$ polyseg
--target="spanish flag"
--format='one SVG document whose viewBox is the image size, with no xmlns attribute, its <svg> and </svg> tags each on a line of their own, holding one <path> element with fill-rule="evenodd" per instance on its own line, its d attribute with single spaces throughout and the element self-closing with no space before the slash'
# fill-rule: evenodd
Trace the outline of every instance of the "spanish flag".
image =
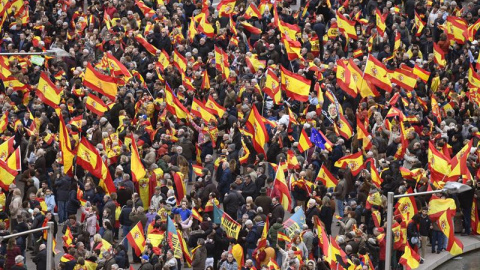
<svg viewBox="0 0 480 270">
<path fill-rule="evenodd" d="M 250 4 L 247 9 L 246 9 L 244 14 L 243 17 L 248 20 L 249 19 L 253 17 L 255 17 L 259 19 L 263 17 L 262 16 L 260 12 L 256 6 L 252 3 L 250 3 Z"/>
<path fill-rule="evenodd" d="M 116 79 L 110 76 L 102 74 L 94 69 L 92 65 L 89 62 L 85 72 L 83 84 L 93 90 L 108 97 L 110 100 L 115 101 L 117 93 L 117 86 Z"/>
<path fill-rule="evenodd" d="M 339 114 L 339 116 L 338 123 L 334 123 L 334 129 L 337 135 L 342 137 L 348 140 L 349 139 L 353 136 L 353 130 L 350 124 L 343 114 Z"/>
<path fill-rule="evenodd" d="M 420 258 L 419 254 L 414 251 L 410 246 L 408 242 L 407 243 L 405 247 L 404 253 L 400 258 L 399 263 L 403 265 L 408 270 L 418 268 L 420 264 Z"/>
<path fill-rule="evenodd" d="M 437 119 L 438 123 L 441 123 L 441 113 L 440 108 L 437 101 L 436 100 L 436 99 L 433 94 L 431 97 L 431 109 L 433 116 L 435 116 Z"/>
<path fill-rule="evenodd" d="M 185 119 L 189 118 L 190 117 L 187 113 L 188 111 L 184 106 L 173 93 L 167 82 L 165 86 L 165 96 L 166 106 L 167 110 L 178 118 Z"/>
<path fill-rule="evenodd" d="M 303 102 L 309 101 L 308 100 L 311 82 L 307 79 L 298 74 L 296 74 L 286 69 L 282 66 L 280 66 L 281 74 L 281 83 L 282 89 L 286 91 L 286 95 L 291 98 L 298 101 Z"/>
<path fill-rule="evenodd" d="M 259 153 L 265 153 L 264 147 L 269 138 L 264 122 L 262 117 L 255 106 L 253 106 L 245 124 L 248 130 L 254 135 L 253 142 L 255 150 Z"/>
<path fill-rule="evenodd" d="M 386 28 L 386 23 L 385 23 L 388 13 L 383 15 L 381 13 L 379 9 L 377 8 L 375 12 L 376 24 L 377 30 L 381 36 L 385 36 L 384 35 Z"/>
<path fill-rule="evenodd" d="M 0 187 L 4 190 L 9 190 L 9 186 L 13 183 L 18 172 L 10 168 L 6 162 L 2 160 L 0 160 Z"/>
<path fill-rule="evenodd" d="M 480 19 L 478 19 L 475 23 L 469 26 L 468 27 L 466 35 L 465 33 L 467 40 L 473 42 L 475 35 L 480 27 Z"/>
<path fill-rule="evenodd" d="M 206 68 L 202 73 L 202 80 L 201 89 L 206 89 L 210 90 L 210 81 Z"/>
<path fill-rule="evenodd" d="M 432 141 L 429 142 L 428 159 L 428 163 L 431 174 L 431 179 L 433 182 L 440 181 L 450 174 L 451 168 L 450 159 L 445 156 L 444 154 L 437 150 L 435 146 Z"/>
<path fill-rule="evenodd" d="M 213 38 L 215 35 L 213 26 L 208 22 L 205 16 L 203 16 L 200 21 L 197 29 L 208 37 Z"/>
<path fill-rule="evenodd" d="M 65 263 L 68 262 L 75 260 L 75 257 L 74 256 L 67 253 L 63 255 L 60 259 L 60 261 Z"/>
<path fill-rule="evenodd" d="M 447 16 L 447 18 L 445 22 L 445 26 L 444 30 L 445 30 L 450 40 L 454 41 L 459 44 L 464 44 L 465 42 L 465 35 L 468 35 L 468 23 L 463 19 L 459 17 L 453 16 Z"/>
<path fill-rule="evenodd" d="M 191 113 L 196 116 L 202 119 L 207 123 L 211 121 L 216 119 L 214 115 L 213 115 L 207 110 L 202 102 L 195 98 L 193 98 L 193 101 L 191 107 Z"/>
<path fill-rule="evenodd" d="M 311 148 L 313 145 L 310 139 L 305 130 L 306 129 L 303 129 L 300 135 L 300 137 L 298 143 L 298 148 L 300 151 L 302 153 Z"/>
<path fill-rule="evenodd" d="M 427 71 L 421 68 L 416 64 L 415 65 L 413 70 L 413 74 L 418 76 L 424 83 L 428 83 L 427 82 L 430 76 L 430 72 Z"/>
<path fill-rule="evenodd" d="M 451 171 L 446 181 L 452 180 L 453 181 L 457 181 L 459 177 L 463 178 L 464 179 L 469 178 L 470 172 L 467 166 L 467 159 L 470 154 L 470 153 L 472 146 L 473 140 L 471 139 L 452 159 L 450 165 L 451 163 Z"/>
<path fill-rule="evenodd" d="M 290 211 L 291 209 L 291 205 L 292 201 L 290 191 L 288 187 L 288 185 L 285 179 L 285 175 L 280 166 L 277 170 L 274 182 L 274 189 L 279 191 L 281 195 L 279 199 L 279 202 L 285 210 Z"/>
<path fill-rule="evenodd" d="M 146 18 L 150 18 L 154 16 L 155 15 L 155 11 L 149 7 L 141 0 L 135 0 L 135 4 L 141 11 Z"/>
<path fill-rule="evenodd" d="M 293 151 L 292 150 L 288 150 L 287 155 L 287 159 L 288 169 L 299 169 L 300 167 L 300 165 Z"/>
<path fill-rule="evenodd" d="M 245 21 L 244 21 L 240 23 L 246 31 L 250 32 L 252 34 L 256 35 L 260 35 L 262 32 L 262 30 L 256 27 Z"/>
<path fill-rule="evenodd" d="M 347 65 L 348 65 L 348 61 L 346 60 L 339 60 L 341 59 L 337 60 L 337 69 L 336 73 L 337 83 L 339 87 L 349 95 L 354 98 L 357 96 L 358 92 L 357 86 L 358 82 L 354 81 L 352 77 L 350 70 Z"/>
<path fill-rule="evenodd" d="M 131 142 L 131 163 L 132 181 L 136 183 L 141 179 L 145 177 L 146 173 L 145 169 L 142 163 L 141 159 L 139 155 L 138 150 L 135 139 L 134 138 L 132 133 L 130 136 L 132 141 Z"/>
<path fill-rule="evenodd" d="M 282 39 L 282 41 L 285 47 L 289 61 L 292 61 L 296 59 L 302 59 L 301 51 L 302 47 L 301 43 L 298 41 L 290 39 L 288 36 L 284 36 L 286 37 Z"/>
<path fill-rule="evenodd" d="M 280 270 L 280 268 L 274 259 L 273 261 L 272 258 L 270 258 L 268 264 L 267 263 L 267 268 L 270 270 Z M 280 234 L 280 232 L 277 233 Z"/>
<path fill-rule="evenodd" d="M 347 66 L 351 74 L 352 79 L 355 83 L 356 81 L 356 85 L 358 92 L 363 97 L 370 97 L 375 96 L 373 97 L 379 96 L 379 94 L 372 83 L 369 81 L 363 78 L 363 73 L 360 69 L 354 62 L 352 58 L 351 57 L 348 61 L 348 65 Z"/>
<path fill-rule="evenodd" d="M 150 54 L 155 55 L 158 49 L 152 45 L 140 34 L 139 34 L 135 36 L 135 40 L 143 46 Z"/>
<path fill-rule="evenodd" d="M 236 0 L 221 0 L 217 7 L 218 12 L 220 17 L 228 17 L 233 14 L 236 3 Z"/>
<path fill-rule="evenodd" d="M 289 236 L 285 233 L 281 231 L 278 231 L 277 236 L 277 240 L 280 241 L 287 242 L 291 242 L 291 240 Z"/>
<path fill-rule="evenodd" d="M 64 236 L 62 236 L 63 242 L 64 242 L 64 246 L 69 247 L 73 242 L 73 236 L 72 234 L 69 226 L 68 225 L 64 234 Z"/>
<path fill-rule="evenodd" d="M 241 143 L 242 141 L 242 146 L 243 152 L 244 150 L 243 156 L 239 157 L 239 160 L 240 164 L 246 164 L 250 155 L 250 150 L 246 145 L 242 137 Z"/>
<path fill-rule="evenodd" d="M 83 136 L 77 150 L 76 160 L 78 165 L 82 166 L 86 170 L 95 175 L 101 175 L 101 170 L 100 161 L 101 159 L 95 147 L 84 137 Z"/>
<path fill-rule="evenodd" d="M 126 67 L 126 66 L 117 59 L 111 54 L 107 52 L 106 52 L 104 56 L 106 61 L 108 64 L 108 68 L 112 74 L 116 75 L 114 76 L 119 76 L 123 75 L 127 81 L 133 77 L 129 70 Z"/>
<path fill-rule="evenodd" d="M 190 23 L 188 29 L 188 38 L 190 42 L 194 42 L 193 41 L 195 37 L 198 33 L 198 32 L 196 28 L 196 24 L 194 18 L 192 17 L 190 21 Z"/>
<path fill-rule="evenodd" d="M 320 169 L 316 178 L 316 181 L 321 181 L 325 187 L 330 188 L 334 188 L 336 187 L 338 183 L 338 179 L 336 179 L 330 171 L 326 168 L 325 164 L 322 164 L 321 168 Z"/>
<path fill-rule="evenodd" d="M 0 160 L 4 161 L 8 160 L 7 159 L 11 154 L 14 150 L 15 137 L 14 136 L 9 138 L 2 143 L 0 145 Z"/>
<path fill-rule="evenodd" d="M 204 168 L 200 165 L 192 164 L 193 171 L 197 176 L 201 176 L 203 174 L 202 171 Z"/>
<path fill-rule="evenodd" d="M 453 218 L 455 214 L 455 212 L 451 211 L 443 211 L 438 220 L 437 223 L 439 227 L 442 231 L 444 235 L 448 237 L 447 249 L 450 253 L 451 255 L 455 256 L 463 253 L 463 245 L 461 241 L 457 238 L 455 236 L 453 226 Z"/>
<path fill-rule="evenodd" d="M 348 261 L 347 257 L 345 253 L 338 245 L 338 244 L 335 239 L 331 236 L 330 237 L 330 241 L 329 250 L 328 254 L 324 254 L 328 257 L 326 259 L 329 263 L 331 268 L 339 268 L 335 265 L 337 265 L 337 263 L 341 266 L 346 269 L 348 269 Z"/>
<path fill-rule="evenodd" d="M 205 109 L 214 115 L 218 115 L 220 119 L 223 116 L 226 111 L 226 108 L 225 108 L 216 102 L 211 95 L 210 95 L 206 103 L 205 104 Z"/>
<path fill-rule="evenodd" d="M 345 37 L 350 38 L 357 39 L 357 35 L 355 27 L 355 22 L 349 20 L 337 10 L 336 12 L 337 20 L 338 27 Z"/>
<path fill-rule="evenodd" d="M 371 81 L 373 84 L 377 86 L 386 91 L 391 92 L 392 88 L 391 82 L 387 75 L 388 75 L 388 72 L 384 64 L 371 55 L 369 55 L 365 68 L 364 74 L 364 78 Z"/>
<path fill-rule="evenodd" d="M 440 68 L 444 68 L 446 65 L 446 60 L 444 54 L 445 54 L 443 50 L 439 47 L 437 43 L 434 43 L 433 48 L 434 58 L 434 62 L 439 65 Z"/>
<path fill-rule="evenodd" d="M 71 139 L 70 141 L 69 133 L 66 127 L 63 117 L 59 117 L 59 141 L 60 149 L 62 153 L 63 168 L 64 174 L 69 175 L 74 172 L 73 171 L 73 161 L 75 156 L 72 150 Z M 57 115 L 61 115 L 60 113 L 60 109 L 58 109 L 57 111 L 56 109 Z M 78 152 L 77 150 L 77 154 L 78 156 Z"/>
<path fill-rule="evenodd" d="M 17 171 L 21 171 L 22 167 L 21 166 L 21 158 L 20 147 L 17 147 L 13 153 L 8 157 L 7 162 L 8 167 L 13 170 Z"/>
<path fill-rule="evenodd" d="M 371 138 L 368 137 L 371 136 L 362 122 L 358 116 L 357 118 L 357 139 L 362 139 L 362 144 L 364 149 L 368 151 L 373 145 L 372 144 Z"/>
<path fill-rule="evenodd" d="M 364 160 L 362 152 L 356 152 L 356 153 L 346 156 L 343 157 L 336 161 L 334 165 L 335 167 L 346 168 L 348 167 L 351 171 L 354 176 L 356 176 L 364 167 Z"/>
<path fill-rule="evenodd" d="M 257 54 L 252 54 L 251 56 L 247 56 L 245 57 L 245 61 L 247 65 L 252 73 L 256 73 L 260 68 L 264 69 L 266 65 L 266 61 L 264 60 L 259 60 Z"/>
<path fill-rule="evenodd" d="M 421 18 L 415 10 L 415 27 L 417 31 L 416 32 L 416 36 L 420 36 L 425 26 L 425 22 L 423 22 Z"/>
<path fill-rule="evenodd" d="M 368 158 L 366 162 L 367 163 L 370 165 L 370 173 L 372 182 L 376 187 L 380 189 L 383 180 L 380 177 L 378 170 L 376 167 L 375 162 L 372 158 Z"/>
<path fill-rule="evenodd" d="M 92 112 L 99 116 L 103 116 L 103 115 L 108 109 L 107 105 L 98 97 L 92 94 L 89 94 L 86 100 L 86 108 L 90 110 Z"/>
<path fill-rule="evenodd" d="M 61 99 L 61 90 L 56 87 L 45 72 L 41 72 L 40 79 L 37 86 L 37 90 L 36 93 L 40 100 L 53 108 L 57 108 L 60 103 Z"/>
<path fill-rule="evenodd" d="M 140 256 L 142 253 L 145 247 L 145 241 L 144 230 L 141 222 L 138 222 L 130 231 L 127 235 L 126 237 L 129 243 L 135 251 L 136 256 Z"/>
<path fill-rule="evenodd" d="M 174 50 L 173 55 L 173 65 L 177 68 L 180 73 L 185 73 L 187 66 L 187 59 L 176 50 Z"/>
<path fill-rule="evenodd" d="M 282 96 L 282 92 L 280 90 L 280 81 L 276 74 L 270 68 L 268 69 L 267 69 L 265 85 L 264 86 L 264 92 L 271 98 L 272 98 L 274 103 L 276 104 L 280 104 Z"/>
<path fill-rule="evenodd" d="M 9 118 L 8 116 L 9 114 L 8 109 L 0 118 L 0 134 L 4 132 L 7 128 L 9 122 Z"/>
</svg>

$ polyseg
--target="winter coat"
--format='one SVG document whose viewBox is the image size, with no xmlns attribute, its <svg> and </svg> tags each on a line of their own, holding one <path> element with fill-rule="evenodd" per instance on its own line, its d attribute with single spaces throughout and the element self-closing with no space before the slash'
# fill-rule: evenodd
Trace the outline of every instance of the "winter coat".
<svg viewBox="0 0 480 270">
<path fill-rule="evenodd" d="M 205 268 L 205 262 L 207 258 L 207 250 L 205 246 L 202 246 L 197 249 L 196 250 L 193 255 L 192 268 L 192 270 L 204 270 Z"/>
</svg>

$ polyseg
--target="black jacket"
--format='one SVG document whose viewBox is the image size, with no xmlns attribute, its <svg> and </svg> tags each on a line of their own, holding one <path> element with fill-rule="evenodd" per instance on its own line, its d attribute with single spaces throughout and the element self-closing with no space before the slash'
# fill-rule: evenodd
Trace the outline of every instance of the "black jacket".
<svg viewBox="0 0 480 270">
<path fill-rule="evenodd" d="M 124 226 L 132 226 L 132 222 L 129 218 L 129 216 L 132 211 L 132 207 L 124 206 L 126 207 L 123 207 L 120 214 L 119 219 L 120 224 Z"/>
<path fill-rule="evenodd" d="M 64 202 L 68 201 L 69 197 L 69 193 L 71 181 L 71 178 L 67 176 L 64 176 L 59 179 L 55 181 L 55 183 L 54 187 L 56 188 L 57 194 L 56 194 L 58 202 L 59 201 L 64 201 Z"/>
<path fill-rule="evenodd" d="M 43 251 L 38 252 L 36 256 L 33 258 L 33 262 L 36 264 L 37 270 L 46 270 L 46 264 L 47 256 L 46 249 L 41 250 Z"/>
</svg>

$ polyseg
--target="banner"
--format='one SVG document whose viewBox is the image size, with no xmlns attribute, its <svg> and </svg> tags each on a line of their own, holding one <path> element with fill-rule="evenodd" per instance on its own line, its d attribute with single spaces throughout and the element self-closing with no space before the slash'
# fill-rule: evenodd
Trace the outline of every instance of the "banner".
<svg viewBox="0 0 480 270">
<path fill-rule="evenodd" d="M 287 236 L 291 238 L 293 237 L 296 230 L 302 231 L 302 228 L 305 223 L 306 219 L 305 214 L 302 208 L 298 208 L 294 215 L 293 215 L 287 220 L 283 223 Z"/>
<path fill-rule="evenodd" d="M 170 247 L 174 252 L 175 259 L 176 258 L 182 258 L 183 254 L 179 238 L 175 227 L 173 222 L 169 216 L 167 222 L 168 223 L 167 230 L 168 238 L 168 243 Z"/>
<path fill-rule="evenodd" d="M 237 239 L 241 228 L 241 225 L 231 218 L 230 216 L 220 209 L 215 205 L 214 206 L 214 217 L 213 222 L 217 224 L 220 224 L 220 226 L 226 233 L 227 237 L 235 239 Z"/>
</svg>

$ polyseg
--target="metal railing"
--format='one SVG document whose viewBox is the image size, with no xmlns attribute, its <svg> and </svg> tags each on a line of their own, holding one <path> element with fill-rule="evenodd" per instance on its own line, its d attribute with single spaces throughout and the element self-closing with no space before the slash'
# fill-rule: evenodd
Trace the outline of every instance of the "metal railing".
<svg viewBox="0 0 480 270">
<path fill-rule="evenodd" d="M 47 235 L 47 243 L 46 247 L 47 253 L 46 269 L 49 270 L 54 269 L 52 268 L 53 258 L 52 254 L 53 250 L 53 241 L 54 227 L 54 223 L 51 221 L 49 221 L 46 227 L 44 227 L 33 229 L 26 231 L 8 235 L 2 236 L 0 236 L 0 241 L 2 241 L 11 238 L 29 234 L 34 232 L 45 231 L 43 230 L 48 230 Z"/>
</svg>

